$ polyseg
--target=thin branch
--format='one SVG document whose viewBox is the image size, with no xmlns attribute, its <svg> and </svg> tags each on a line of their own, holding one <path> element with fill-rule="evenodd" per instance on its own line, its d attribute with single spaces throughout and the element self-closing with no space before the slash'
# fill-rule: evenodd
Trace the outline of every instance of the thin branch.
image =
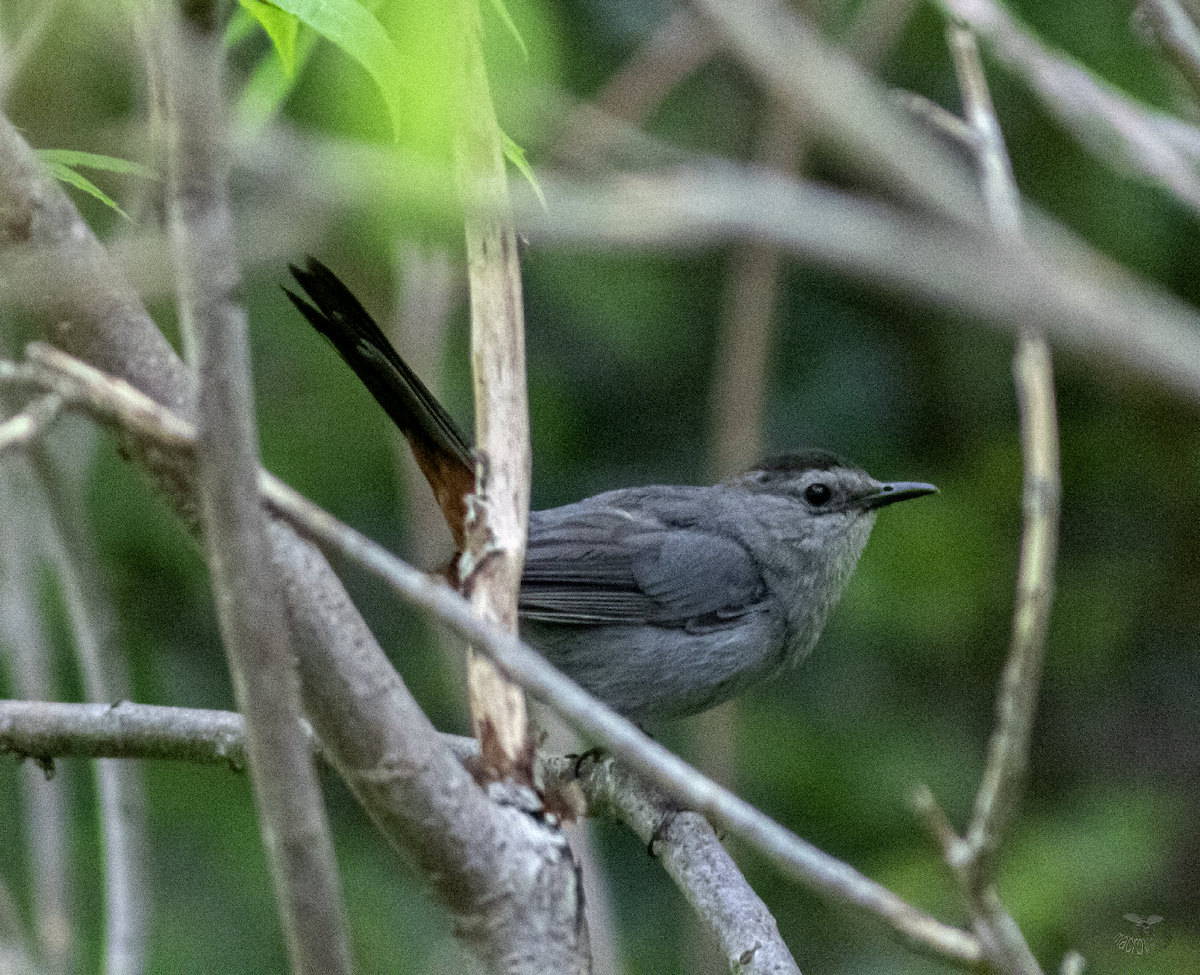
<svg viewBox="0 0 1200 975">
<path fill-rule="evenodd" d="M 49 452 L 39 446 L 29 456 L 46 500 L 47 530 L 41 544 L 52 558 L 72 635 L 72 648 L 82 675 L 85 694 L 89 701 L 112 701 L 129 694 L 129 681 L 124 662 L 114 648 L 114 613 L 101 576 L 98 558 L 90 543 L 92 534 L 83 514 L 83 499 L 70 492 L 67 479 Z M 109 975 L 132 975 L 144 969 L 149 908 L 149 885 L 146 881 L 145 798 L 138 768 L 116 762 L 100 761 L 94 766 L 104 853 L 105 900 L 105 972 Z"/>
<path fill-rule="evenodd" d="M 1139 279 L 1038 214 L 1026 212 L 1027 230 L 1020 246 L 992 233 L 924 218 L 820 185 L 715 161 L 706 166 L 622 177 L 583 186 L 542 175 L 542 185 L 553 205 L 544 211 L 525 195 L 519 223 L 537 243 L 581 246 L 589 249 L 667 247 L 692 249 L 746 237 L 775 243 L 819 265 L 862 280 L 875 288 L 895 291 L 1013 331 L 1033 322 L 1043 323 L 1056 340 L 1103 361 L 1145 374 L 1194 402 L 1200 402 L 1200 314 L 1161 288 Z"/>
<path fill-rule="evenodd" d="M 897 90 L 892 92 L 893 99 L 908 110 L 915 118 L 956 145 L 974 152 L 975 138 L 974 132 L 961 118 L 925 96 L 905 90 Z"/>
<path fill-rule="evenodd" d="M 1031 327 L 1019 332 L 1014 367 L 1025 469 L 1023 495 L 1024 523 L 1013 625 L 1012 645 L 997 707 L 998 723 L 968 839 L 982 854 L 994 853 L 1023 788 L 1053 592 L 1061 493 L 1057 421 L 1050 350 L 1041 333 Z M 953 22 L 948 31 L 969 122 L 978 134 L 981 176 L 989 218 L 1000 233 L 1018 238 L 1021 232 L 1019 200 L 1000 128 L 993 109 L 973 33 Z M 995 876 L 991 870 L 982 878 L 991 883 Z"/>
<path fill-rule="evenodd" d="M 382 834 L 417 867 L 450 912 L 460 937 L 487 962 L 501 968 L 511 958 L 543 957 L 549 970 L 569 972 L 579 960 L 578 877 L 562 836 L 520 810 L 493 802 L 472 780 L 409 692 L 325 559 L 285 523 L 275 518 L 267 527 L 275 561 L 282 573 L 306 711 L 330 759 Z M 80 355 L 93 366 L 62 356 L 93 377 L 98 363 L 121 380 L 99 395 L 120 403 L 130 393 L 155 416 L 154 402 L 176 404 L 181 416 L 191 417 L 192 379 L 63 191 L 43 170 L 30 147 L 4 117 L 0 117 L 0 264 L 6 291 L 34 313 L 59 346 Z M 155 438 L 137 435 L 112 418 L 126 453 L 147 470 L 188 527 L 195 529 L 190 426 L 171 414 Z M 31 370 L 8 364 L 0 372 L 37 389 Z M 183 426 L 186 450 L 170 449 L 171 436 Z M 74 374 L 59 379 L 78 391 L 87 385 Z"/>
<path fill-rule="evenodd" d="M 964 20 L 1008 67 L 1020 74 L 1058 118 L 1096 157 L 1128 167 L 1165 187 L 1192 210 L 1200 212 L 1200 175 L 1197 171 L 1197 144 L 1200 136 L 1194 128 L 1134 100 L 1060 52 L 1049 49 L 995 0 L 938 0 L 948 17 Z"/>
<path fill-rule="evenodd" d="M 1135 13 L 1152 38 L 1163 50 L 1178 70 L 1191 89 L 1193 98 L 1200 96 L 1200 31 L 1185 10 L 1174 0 L 1142 0 Z"/>
<path fill-rule="evenodd" d="M 62 404 L 61 399 L 54 394 L 49 394 L 29 404 L 22 410 L 0 424 L 0 455 L 9 450 L 24 447 L 41 435 L 57 418 Z"/>
<path fill-rule="evenodd" d="M 916 806 L 943 847 L 946 859 L 955 871 L 966 896 L 976 930 L 991 962 L 1014 975 L 1040 975 L 1041 969 L 996 891 L 997 853 L 1023 789 L 1052 592 L 1059 510 L 1058 442 L 1049 348 L 1044 336 L 1030 322 L 1018 334 L 1016 360 L 1017 386 L 1025 464 L 1024 510 L 1025 516 L 1011 650 L 997 699 L 997 722 L 967 839 L 958 839 L 928 789 L 917 794 Z M 998 120 L 995 115 L 974 36 L 962 23 L 951 21 L 946 31 L 961 89 L 966 119 L 974 134 L 984 201 L 989 221 L 999 235 L 1020 244 L 1022 229 L 1020 203 Z"/>
<path fill-rule="evenodd" d="M 746 881 L 708 822 L 698 813 L 680 810 L 661 790 L 635 775 L 610 757 L 581 763 L 573 756 L 547 759 L 542 766 L 548 787 L 564 790 L 575 784 L 582 789 L 590 816 L 611 816 L 624 822 L 651 850 L 680 889 L 702 921 L 716 937 L 732 971 L 755 975 L 799 973 L 799 969 L 779 934 L 774 917 Z"/>
<path fill-rule="evenodd" d="M 1016 247 L 983 228 L 978 232 L 932 220 L 822 185 L 709 158 L 644 173 L 632 173 L 584 183 L 541 171 L 538 178 L 551 204 L 546 209 L 519 183 L 512 188 L 518 228 L 535 246 L 566 245 L 589 253 L 612 248 L 702 248 L 747 238 L 774 243 L 812 264 L 845 275 L 881 293 L 889 291 L 995 327 L 1015 331 L 1028 322 L 1043 322 L 1055 343 L 1076 350 L 1106 369 L 1137 372 L 1193 402 L 1200 402 L 1200 314 L 1169 292 L 1120 266 L 1026 202 L 1024 246 Z M 427 168 L 406 160 L 397 183 L 396 159 L 370 148 L 331 142 L 316 145 L 292 139 L 287 145 L 294 158 L 280 159 L 272 175 L 299 187 L 300 210 L 377 206 L 380 193 L 397 206 L 406 202 L 411 186 L 438 192 Z M 1200 134 L 1186 127 L 1195 137 L 1200 161 Z"/>
<path fill-rule="evenodd" d="M 587 801 L 589 815 L 617 817 L 647 844 L 720 941 L 730 962 L 749 975 L 799 973 L 766 906 L 750 888 L 708 823 L 695 813 L 680 812 L 661 791 L 628 772 L 610 758 L 585 764 L 579 776 L 575 757 L 557 757 L 545 760 L 541 772 L 547 788 L 562 792 L 577 783 Z M 236 712 L 166 707 L 120 702 L 114 705 L 89 705 L 28 701 L 0 701 L 0 752 L 37 760 L 44 767 L 61 758 L 98 758 L 183 761 L 225 765 L 237 772 L 245 769 L 244 719 Z M 443 734 L 442 739 L 463 762 L 478 758 L 478 743 L 469 738 Z M 310 738 L 314 756 L 319 754 L 319 742 Z"/>
<path fill-rule="evenodd" d="M 120 701 L 114 704 L 85 704 L 0 700 L 0 752 L 34 759 L 45 766 L 57 758 L 159 759 L 226 765 L 241 772 L 247 764 L 242 716 L 235 712 L 154 706 Z"/>
<path fill-rule="evenodd" d="M 158 34 L 169 115 L 169 235 L 177 271 L 181 329 L 198 385 L 196 473 L 205 547 L 213 583 L 217 614 L 238 707 L 247 720 L 249 763 L 264 844 L 293 972 L 320 975 L 351 971 L 349 940 L 331 835 L 308 746 L 299 731 L 300 691 L 278 573 L 271 559 L 257 486 L 258 447 L 249 372 L 248 323 L 244 312 L 231 298 L 239 277 L 233 246 L 233 221 L 227 203 L 220 36 L 210 24 L 197 28 L 165 20 Z"/>
<path fill-rule="evenodd" d="M 707 779 L 633 725 L 595 699 L 515 637 L 478 618 L 466 601 L 439 579 L 412 568 L 264 471 L 260 473 L 260 489 L 269 508 L 327 551 L 337 553 L 375 574 L 403 599 L 434 615 L 490 656 L 509 678 L 518 682 L 636 770 L 658 782 L 679 804 L 704 815 L 715 825 L 737 835 L 767 856 L 781 871 L 836 902 L 854 905 L 881 919 L 911 947 L 971 968 L 983 958 L 979 942 L 970 934 L 937 921 L 863 875 L 791 833 L 736 796 Z M 164 449 L 188 449 L 195 435 L 189 424 L 170 416 L 133 389 L 49 347 L 35 343 L 26 348 L 31 361 L 26 366 L 0 361 L 0 382 L 54 388 L 67 402 L 108 425 L 126 425 L 140 437 L 159 438 Z"/>
</svg>

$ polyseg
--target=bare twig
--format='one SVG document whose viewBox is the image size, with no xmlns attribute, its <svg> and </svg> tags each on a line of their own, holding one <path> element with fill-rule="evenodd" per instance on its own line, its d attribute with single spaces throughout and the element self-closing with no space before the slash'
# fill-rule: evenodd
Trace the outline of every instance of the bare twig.
<svg viewBox="0 0 1200 975">
<path fill-rule="evenodd" d="M 68 488 L 69 481 L 49 452 L 40 445 L 29 456 L 46 502 L 46 529 L 40 542 L 55 565 L 59 587 L 72 633 L 72 648 L 82 675 L 85 694 L 90 702 L 117 700 L 129 694 L 129 681 L 124 662 L 114 647 L 114 613 L 100 572 L 99 559 L 90 542 L 92 534 L 83 514 L 83 501 Z M 144 970 L 149 909 L 149 885 L 146 881 L 145 802 L 139 767 L 105 760 L 94 763 L 104 852 L 105 896 L 105 971 L 114 975 L 133 975 Z"/>
<path fill-rule="evenodd" d="M 0 700 L 0 752 L 33 759 L 47 766 L 58 758 L 99 758 L 178 761 L 224 765 L 238 773 L 246 769 L 245 721 L 239 712 L 159 706 L 120 701 L 113 704 L 83 704 L 18 700 Z M 474 759 L 480 752 L 474 739 L 444 733 L 440 738 L 462 764 Z M 310 725 L 302 720 L 299 727 L 315 759 L 325 753 Z"/>
<path fill-rule="evenodd" d="M 275 519 L 267 527 L 275 561 L 282 572 L 307 714 L 329 757 L 383 835 L 420 870 L 449 912 L 462 939 L 487 962 L 501 968 L 512 958 L 542 957 L 550 971 L 570 971 L 579 957 L 578 878 L 562 837 L 515 808 L 492 802 L 467 773 L 412 697 L 324 558 L 285 523 Z M 59 186 L 41 169 L 32 150 L 6 119 L 0 117 L 0 269 L 6 291 L 36 313 L 58 345 L 102 365 L 121 380 L 97 395 L 115 409 L 109 420 L 131 456 L 156 478 L 157 485 L 189 527 L 195 528 L 189 425 L 171 413 L 152 436 L 137 437 L 121 420 L 120 404 L 135 398 L 146 420 L 163 419 L 154 402 L 176 404 L 182 416 L 191 417 L 191 377 Z M 62 355 L 73 366 L 58 376 L 63 386 L 83 390 L 96 369 Z M 0 371 L 15 381 L 38 389 L 37 368 L 12 368 L 9 362 Z M 171 449 L 170 443 L 182 427 L 187 450 Z"/>
<path fill-rule="evenodd" d="M 1197 171 L 1197 134 L 1194 128 L 1135 101 L 1060 52 L 1050 50 L 994 0 L 938 0 L 948 16 L 964 20 L 1010 68 L 1020 74 L 1066 127 L 1099 158 L 1117 162 L 1168 188 L 1179 200 L 1200 212 L 1200 175 Z"/>
<path fill-rule="evenodd" d="M 481 43 L 477 0 L 457 0 L 462 16 L 462 100 L 455 155 L 458 184 L 464 199 L 483 204 L 468 210 L 465 227 L 470 303 L 477 448 L 480 457 L 473 516 L 468 518 L 466 550 L 458 563 L 463 585 L 480 615 L 515 633 L 517 626 L 517 598 L 525 553 L 531 481 L 531 459 L 525 361 L 523 305 L 517 240 L 509 209 L 502 137 L 492 105 Z M 488 659 L 468 651 L 468 685 L 474 731 L 483 748 L 483 766 L 490 774 L 531 784 L 533 749 L 522 688 L 506 681 Z"/>
<path fill-rule="evenodd" d="M 49 394 L 31 403 L 22 410 L 0 424 L 0 454 L 12 449 L 25 447 L 48 428 L 57 417 L 62 404 L 60 399 L 54 394 Z"/>
<path fill-rule="evenodd" d="M 922 95 L 908 91 L 898 90 L 891 93 L 898 104 L 902 105 L 919 120 L 957 145 L 974 152 L 975 136 L 969 126 L 958 116 Z"/>
<path fill-rule="evenodd" d="M 590 695 L 516 638 L 478 618 L 465 600 L 441 581 L 406 565 L 374 542 L 345 525 L 264 471 L 259 483 L 268 507 L 321 547 L 352 560 L 379 577 L 402 598 L 436 616 L 491 657 L 503 671 L 634 768 L 660 784 L 677 801 L 766 854 L 781 871 L 835 901 L 854 905 L 882 919 L 897 936 L 914 948 L 971 968 L 983 958 L 979 942 L 970 934 L 937 921 L 843 863 L 817 849 L 705 777 Z M 27 349 L 31 362 L 24 366 L 0 361 L 0 382 L 56 389 L 68 404 L 81 409 L 107 425 L 127 427 L 140 437 L 159 439 L 165 450 L 188 450 L 196 434 L 189 424 L 168 415 L 135 390 L 45 345 L 33 344 Z M 376 811 L 392 808 L 379 800 L 371 807 Z M 367 786 L 362 776 L 350 780 L 359 788 Z"/>
<path fill-rule="evenodd" d="M 716 935 L 731 971 L 765 975 L 771 973 L 800 975 L 798 967 L 779 934 L 775 919 L 742 875 L 707 821 L 697 813 L 679 810 L 661 790 L 633 774 L 609 756 L 598 762 L 584 761 L 581 768 L 574 755 L 547 760 L 543 765 L 547 783 L 564 789 L 577 782 L 587 801 L 589 816 L 610 815 L 621 820 L 650 848 L 691 904 L 701 921 Z"/>
<path fill-rule="evenodd" d="M 1192 90 L 1193 98 L 1200 96 L 1200 31 L 1185 10 L 1174 0 L 1142 0 L 1135 13 L 1154 41 L 1160 45 Z"/>
<path fill-rule="evenodd" d="M 992 854 L 1019 798 L 1024 780 L 1053 591 L 1061 491 L 1057 423 L 1049 346 L 1035 323 L 1031 323 L 1019 334 L 1014 365 L 1025 467 L 1023 506 L 1025 515 L 1011 650 L 997 707 L 998 723 L 968 839 L 981 853 Z M 991 103 L 974 39 L 969 29 L 952 23 L 949 28 L 950 43 L 964 96 L 967 118 L 979 136 L 981 175 L 990 220 L 1000 233 L 1018 237 L 1021 231 L 1019 202 L 1002 136 Z"/>
<path fill-rule="evenodd" d="M 997 722 L 967 838 L 958 839 L 928 789 L 918 793 L 915 805 L 941 843 L 948 862 L 958 875 L 986 954 L 996 966 L 1015 975 L 1040 975 L 1040 968 L 1017 925 L 1000 900 L 995 887 L 997 853 L 1023 789 L 1052 592 L 1059 510 L 1058 442 L 1049 347 L 1036 322 L 1028 322 L 1019 330 L 1015 366 L 1025 464 L 1024 510 L 1025 514 L 1012 645 L 997 699 Z M 999 124 L 993 109 L 975 39 L 969 28 L 954 20 L 946 30 L 959 81 L 967 121 L 974 133 L 984 200 L 989 219 L 998 234 L 1020 244 L 1022 227 L 1019 199 Z"/>
<path fill-rule="evenodd" d="M 0 702 L 0 751 L 47 762 L 60 758 L 162 759 L 227 765 L 241 771 L 246 765 L 243 716 L 235 712 L 144 705 L 121 701 L 114 704 L 75 704 L 25 700 Z"/>
<path fill-rule="evenodd" d="M 239 278 L 226 190 L 220 35 L 211 24 L 164 24 L 158 36 L 166 86 L 170 129 L 169 175 L 170 238 L 179 282 L 181 327 L 198 385 L 196 471 L 205 546 L 236 700 L 247 722 L 249 767 L 292 971 L 312 974 L 351 972 L 350 950 L 332 841 L 308 747 L 299 731 L 300 693 L 278 574 L 271 559 L 257 486 L 258 448 L 249 375 L 249 354 L 246 315 L 231 299 Z"/>
</svg>

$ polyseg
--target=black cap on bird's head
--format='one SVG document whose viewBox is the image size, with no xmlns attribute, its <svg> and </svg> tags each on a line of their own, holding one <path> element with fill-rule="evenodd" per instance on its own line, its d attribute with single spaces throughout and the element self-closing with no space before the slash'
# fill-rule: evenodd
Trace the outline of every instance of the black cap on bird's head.
<svg viewBox="0 0 1200 975">
<path fill-rule="evenodd" d="M 813 449 L 791 454 L 770 457 L 747 471 L 728 480 L 727 484 L 759 493 L 781 494 L 797 498 L 814 512 L 847 510 L 851 507 L 868 512 L 900 501 L 938 492 L 934 485 L 921 482 L 879 482 L 861 468 L 827 451 Z"/>
</svg>

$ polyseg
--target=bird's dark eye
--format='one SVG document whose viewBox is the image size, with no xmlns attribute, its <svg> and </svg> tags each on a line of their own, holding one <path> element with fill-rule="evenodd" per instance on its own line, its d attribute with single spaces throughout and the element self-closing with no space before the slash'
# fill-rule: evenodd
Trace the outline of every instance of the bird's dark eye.
<svg viewBox="0 0 1200 975">
<path fill-rule="evenodd" d="M 809 485 L 804 492 L 804 498 L 810 504 L 818 507 L 826 504 L 832 499 L 832 492 L 828 485 L 819 482 Z"/>
</svg>

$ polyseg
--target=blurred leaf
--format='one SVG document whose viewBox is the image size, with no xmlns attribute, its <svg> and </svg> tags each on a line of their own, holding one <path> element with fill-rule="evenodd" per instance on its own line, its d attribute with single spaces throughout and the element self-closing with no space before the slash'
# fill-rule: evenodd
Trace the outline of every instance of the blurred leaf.
<svg viewBox="0 0 1200 975">
<path fill-rule="evenodd" d="M 362 66 L 372 78 L 384 99 L 391 119 L 393 134 L 398 136 L 404 116 L 403 105 L 398 97 L 399 81 L 404 75 L 404 65 L 399 53 L 382 26 L 372 13 L 353 0 L 280 0 L 278 6 L 332 42 Z"/>
<path fill-rule="evenodd" d="M 267 0 L 239 0 L 241 5 L 252 17 L 258 21 L 271 39 L 286 74 L 289 78 L 294 76 L 296 60 L 295 54 L 298 19 L 296 15 Z"/>
<path fill-rule="evenodd" d="M 113 157 L 72 150 L 39 150 L 39 156 L 49 169 L 55 179 L 84 191 L 111 208 L 126 220 L 131 220 L 123 209 L 97 186 L 71 167 L 80 166 L 120 173 L 127 173 L 153 179 L 157 178 L 153 171 L 139 164 Z"/>
<path fill-rule="evenodd" d="M 538 183 L 532 168 L 528 162 L 523 149 L 506 134 L 502 133 L 504 154 L 507 159 L 517 168 L 531 186 L 544 210 L 547 206 L 546 199 Z"/>
<path fill-rule="evenodd" d="M 153 170 L 138 163 L 109 156 L 73 150 L 56 150 L 44 149 L 39 151 L 39 157 L 49 165 L 58 165 L 70 167 L 80 166 L 113 172 L 130 174 L 157 180 L 157 175 Z"/>
<path fill-rule="evenodd" d="M 511 34 L 526 60 L 530 59 L 527 46 L 516 25 L 506 5 L 504 0 L 491 0 L 493 8 Z"/>
</svg>

